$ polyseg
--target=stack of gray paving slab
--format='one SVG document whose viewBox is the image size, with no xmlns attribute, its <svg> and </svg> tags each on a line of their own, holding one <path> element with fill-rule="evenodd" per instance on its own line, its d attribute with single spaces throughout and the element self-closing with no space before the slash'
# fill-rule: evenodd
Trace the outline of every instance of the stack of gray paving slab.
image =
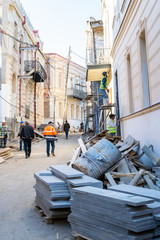
<svg viewBox="0 0 160 240">
<path fill-rule="evenodd" d="M 155 236 L 160 236 L 160 191 L 155 190 L 151 189 L 147 189 L 145 188 L 128 185 L 122 184 L 119 185 L 110 187 L 109 186 L 109 190 L 116 191 L 124 193 L 132 194 L 132 195 L 145 197 L 153 199 L 154 201 L 153 203 L 147 204 L 147 207 L 152 210 L 152 213 L 156 221 L 157 227 L 155 230 Z"/>
<path fill-rule="evenodd" d="M 57 218 L 66 218 L 68 215 L 70 211 L 70 203 L 69 201 L 70 195 L 67 184 L 62 180 L 53 175 L 50 171 L 47 172 L 43 171 L 38 174 L 33 174 L 36 179 L 35 189 L 36 191 L 36 196 L 35 200 L 37 205 L 41 208 L 48 217 Z"/>
<path fill-rule="evenodd" d="M 36 191 L 36 204 L 45 212 L 48 217 L 52 217 L 57 218 L 67 217 L 70 211 L 70 201 L 72 193 L 72 189 L 75 187 L 88 186 L 92 186 L 100 188 L 103 188 L 103 184 L 102 182 L 91 177 L 89 177 L 78 171 L 66 165 L 56 165 L 50 167 L 50 170 L 46 170 L 42 171 L 38 174 L 33 174 L 36 179 L 35 189 Z"/>
<path fill-rule="evenodd" d="M 53 174 L 66 182 L 68 186 L 70 192 L 72 195 L 72 189 L 76 187 L 89 186 L 93 186 L 99 188 L 103 188 L 103 182 L 96 179 L 88 176 L 81 172 L 70 167 L 66 165 L 55 165 L 50 167 Z"/>
<path fill-rule="evenodd" d="M 154 200 L 144 197 L 118 192 L 91 187 L 85 186 L 86 187 L 74 188 L 73 191 L 73 198 L 71 201 L 71 213 L 68 218 L 69 222 L 70 222 L 72 227 L 72 231 L 77 233 L 80 235 L 93 240 L 136 240 L 151 239 L 154 237 L 154 233 L 156 226 L 155 220 L 152 214 L 152 210 L 147 207 L 147 204 L 154 202 Z"/>
</svg>

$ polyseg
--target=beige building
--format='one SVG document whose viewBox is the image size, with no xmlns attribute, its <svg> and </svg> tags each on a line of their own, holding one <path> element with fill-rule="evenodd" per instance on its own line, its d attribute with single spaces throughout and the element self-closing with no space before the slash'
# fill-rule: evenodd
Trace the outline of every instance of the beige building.
<svg viewBox="0 0 160 240">
<path fill-rule="evenodd" d="M 48 74 L 49 78 L 47 80 L 45 84 L 45 97 L 44 108 L 45 110 L 44 114 L 45 118 L 45 124 L 49 121 L 53 121 L 56 127 L 63 124 L 63 120 L 65 119 L 65 110 L 67 115 L 67 119 L 71 126 L 76 128 L 80 126 L 80 122 L 84 120 L 84 104 L 83 99 L 86 95 L 87 90 L 86 79 L 86 69 L 83 67 L 71 61 L 70 60 L 69 69 L 68 80 L 66 85 L 67 64 L 68 60 L 58 54 L 54 53 L 45 54 L 48 58 L 48 66 L 47 64 Z M 67 86 L 67 98 L 65 98 L 66 86 Z M 65 99 L 66 99 L 66 103 L 65 104 Z"/>
<path fill-rule="evenodd" d="M 0 66 L 1 70 L 0 75 L 0 121 L 6 120 L 13 133 L 15 133 L 19 126 L 18 122 L 28 120 L 31 124 L 40 125 L 44 119 L 44 109 L 43 105 L 44 97 L 44 81 L 46 78 L 46 73 L 44 69 L 45 65 L 45 58 L 41 52 L 43 45 L 38 35 L 38 31 L 35 32 L 19 0 L 6 0 L 4 1 L 0 1 L 0 9 L 2 20 L 0 27 L 3 30 L 1 34 L 1 46 Z M 39 49 L 37 46 L 36 46 L 38 42 Z"/>
<path fill-rule="evenodd" d="M 133 0 L 135 1 L 127 0 L 117 0 L 115 8 L 115 14 L 113 24 L 113 46 L 112 50 L 113 64 L 113 77 L 115 88 L 117 92 L 116 96 L 119 101 L 119 110 L 121 122 L 121 130 L 123 138 L 125 138 L 130 134 L 135 138 L 141 142 L 141 147 L 145 144 L 147 145 L 152 144 L 155 152 L 160 155 L 159 139 L 160 133 L 160 127 L 159 123 L 160 115 L 160 0 Z"/>
</svg>

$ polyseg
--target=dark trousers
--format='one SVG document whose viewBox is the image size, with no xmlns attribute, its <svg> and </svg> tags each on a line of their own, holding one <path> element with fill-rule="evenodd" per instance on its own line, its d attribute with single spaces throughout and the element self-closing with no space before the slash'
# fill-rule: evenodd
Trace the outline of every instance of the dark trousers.
<svg viewBox="0 0 160 240">
<path fill-rule="evenodd" d="M 25 155 L 28 157 L 29 157 L 31 153 L 31 141 L 33 140 L 29 139 L 24 139 Z"/>
<path fill-rule="evenodd" d="M 6 148 L 7 138 L 8 137 L 3 137 L 5 138 L 1 138 L 0 141 L 0 147 Z"/>
<path fill-rule="evenodd" d="M 66 137 L 67 140 L 68 138 L 68 131 L 65 131 Z"/>
<path fill-rule="evenodd" d="M 47 156 L 51 155 L 50 154 L 50 144 L 51 146 L 51 153 L 54 153 L 55 145 L 55 140 L 53 139 L 46 139 L 46 145 L 47 149 L 46 147 Z"/>
<path fill-rule="evenodd" d="M 18 150 L 22 151 L 22 147 L 23 145 L 23 150 L 25 150 L 24 146 L 24 142 L 20 139 L 20 143 L 19 141 L 20 145 L 20 149 Z"/>
</svg>

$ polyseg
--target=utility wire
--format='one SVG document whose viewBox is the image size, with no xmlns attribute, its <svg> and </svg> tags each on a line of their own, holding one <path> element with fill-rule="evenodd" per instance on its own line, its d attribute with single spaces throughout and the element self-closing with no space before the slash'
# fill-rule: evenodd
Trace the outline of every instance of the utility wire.
<svg viewBox="0 0 160 240">
<path fill-rule="evenodd" d="M 71 50 L 71 52 L 80 58 L 84 60 L 86 60 L 86 58 L 84 58 L 79 55 Z"/>
<path fill-rule="evenodd" d="M 28 46 L 34 47 L 38 45 L 34 45 L 27 42 L 24 42 L 7 33 L 1 28 L 0 29 L 0 33 L 4 34 L 8 36 L 18 42 L 24 44 Z"/>
</svg>

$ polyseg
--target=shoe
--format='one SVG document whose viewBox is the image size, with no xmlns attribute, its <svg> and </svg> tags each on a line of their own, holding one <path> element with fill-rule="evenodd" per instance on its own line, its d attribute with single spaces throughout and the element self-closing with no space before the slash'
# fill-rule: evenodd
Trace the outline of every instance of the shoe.
<svg viewBox="0 0 160 240">
<path fill-rule="evenodd" d="M 25 157 L 28 158 L 28 156 Z"/>
<path fill-rule="evenodd" d="M 54 155 L 56 154 L 52 153 L 51 152 L 52 156 L 56 156 Z"/>
<path fill-rule="evenodd" d="M 50 157 L 50 155 L 47 155 L 47 157 Z"/>
</svg>

